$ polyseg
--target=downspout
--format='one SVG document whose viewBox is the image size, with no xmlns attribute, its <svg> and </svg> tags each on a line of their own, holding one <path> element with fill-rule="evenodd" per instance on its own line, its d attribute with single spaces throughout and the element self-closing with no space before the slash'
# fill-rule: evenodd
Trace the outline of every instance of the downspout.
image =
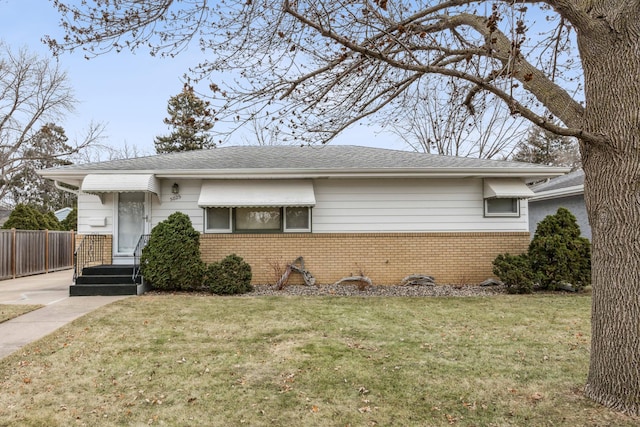
<svg viewBox="0 0 640 427">
<path fill-rule="evenodd" d="M 79 190 L 76 190 L 60 185 L 59 181 L 55 180 L 54 179 L 54 184 L 55 188 L 60 189 L 58 190 L 64 191 L 69 193 L 74 194 L 77 196 L 79 194 Z"/>
</svg>

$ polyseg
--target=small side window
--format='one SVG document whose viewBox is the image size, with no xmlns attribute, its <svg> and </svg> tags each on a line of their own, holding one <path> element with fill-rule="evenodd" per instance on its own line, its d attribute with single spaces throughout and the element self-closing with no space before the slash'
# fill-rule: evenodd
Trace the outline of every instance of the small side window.
<svg viewBox="0 0 640 427">
<path fill-rule="evenodd" d="M 231 208 L 226 208 L 215 207 L 213 208 L 206 208 L 206 232 L 216 232 L 220 233 L 225 232 L 231 232 Z"/>
<path fill-rule="evenodd" d="M 285 210 L 285 223 L 284 230 L 290 232 L 301 232 L 310 231 L 310 209 L 307 207 L 287 207 Z"/>
<path fill-rule="evenodd" d="M 515 198 L 493 198 L 491 199 L 485 199 L 485 211 L 484 213 L 486 217 L 519 217 L 520 215 L 519 207 L 520 205 L 519 199 Z"/>
</svg>

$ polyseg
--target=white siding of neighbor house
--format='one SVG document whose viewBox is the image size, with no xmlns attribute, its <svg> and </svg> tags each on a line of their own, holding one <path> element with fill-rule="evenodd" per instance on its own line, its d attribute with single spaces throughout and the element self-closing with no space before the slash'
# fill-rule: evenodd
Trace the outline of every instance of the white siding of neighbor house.
<svg viewBox="0 0 640 427">
<path fill-rule="evenodd" d="M 323 233 L 340 232 L 391 232 L 512 231 L 528 231 L 527 202 L 521 200 L 520 217 L 515 218 L 501 217 L 485 218 L 482 179 L 395 179 L 335 180 L 315 180 L 316 206 L 313 210 L 313 232 Z"/>
<path fill-rule="evenodd" d="M 412 232 L 527 232 L 528 226 L 527 200 L 522 200 L 520 206 L 520 217 L 484 217 L 483 182 L 478 178 L 463 179 L 314 179 L 316 205 L 312 210 L 312 231 L 316 233 Z M 171 213 L 179 211 L 189 215 L 195 229 L 204 233 L 204 210 L 197 206 L 202 180 L 181 180 L 161 179 L 161 196 L 151 195 L 150 224 L 151 228 L 167 218 Z M 114 195 L 106 193 L 102 204 L 99 197 L 82 193 L 79 198 L 79 232 L 109 234 L 113 233 Z M 98 227 L 88 225 L 91 218 L 106 218 L 106 226 Z M 171 192 L 173 183 L 178 183 L 180 189 L 178 197 Z"/>
</svg>

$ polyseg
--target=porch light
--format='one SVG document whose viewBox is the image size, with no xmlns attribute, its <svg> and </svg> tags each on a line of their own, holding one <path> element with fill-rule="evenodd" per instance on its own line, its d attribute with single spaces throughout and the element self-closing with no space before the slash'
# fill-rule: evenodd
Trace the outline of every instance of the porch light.
<svg viewBox="0 0 640 427">
<path fill-rule="evenodd" d="M 172 187 L 172 193 L 174 194 L 178 194 L 179 192 L 179 185 L 176 183 L 174 183 Z"/>
</svg>

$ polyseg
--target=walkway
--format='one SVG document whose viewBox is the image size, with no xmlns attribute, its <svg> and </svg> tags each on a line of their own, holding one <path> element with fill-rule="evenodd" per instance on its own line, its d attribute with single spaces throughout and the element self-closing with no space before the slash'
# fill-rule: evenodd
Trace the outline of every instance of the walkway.
<svg viewBox="0 0 640 427">
<path fill-rule="evenodd" d="M 40 304 L 44 307 L 0 324 L 0 358 L 4 358 L 22 347 L 47 335 L 70 322 L 102 306 L 127 297 L 128 296 L 105 296 L 69 297 L 69 287 L 72 282 L 72 269 L 58 272 L 0 281 L 0 304 Z"/>
</svg>

